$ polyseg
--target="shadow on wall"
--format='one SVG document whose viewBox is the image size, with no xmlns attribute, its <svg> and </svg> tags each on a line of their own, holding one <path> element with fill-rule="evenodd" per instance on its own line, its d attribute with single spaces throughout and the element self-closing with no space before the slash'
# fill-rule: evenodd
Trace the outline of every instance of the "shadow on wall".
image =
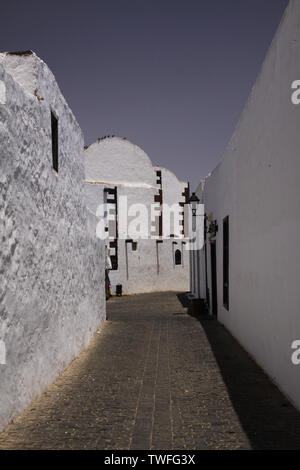
<svg viewBox="0 0 300 470">
<path fill-rule="evenodd" d="M 189 308 L 187 312 L 197 318 L 205 331 L 229 394 L 230 399 L 253 449 L 270 450 L 300 449 L 300 413 L 296 410 L 257 364 L 223 326 L 207 314 L 198 316 Z M 180 294 L 178 297 L 183 306 L 190 307 L 184 295 Z"/>
</svg>

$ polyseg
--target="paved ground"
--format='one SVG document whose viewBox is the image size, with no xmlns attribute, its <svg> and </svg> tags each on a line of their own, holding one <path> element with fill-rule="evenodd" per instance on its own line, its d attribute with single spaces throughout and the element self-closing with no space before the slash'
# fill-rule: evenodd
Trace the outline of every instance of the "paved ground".
<svg viewBox="0 0 300 470">
<path fill-rule="evenodd" d="M 300 416 L 224 328 L 213 320 L 191 317 L 180 301 L 182 295 L 168 294 L 151 294 L 111 299 L 108 303 L 108 321 L 96 335 L 88 348 L 35 403 L 0 435 L 0 449 L 224 449 L 300 449 Z"/>
</svg>

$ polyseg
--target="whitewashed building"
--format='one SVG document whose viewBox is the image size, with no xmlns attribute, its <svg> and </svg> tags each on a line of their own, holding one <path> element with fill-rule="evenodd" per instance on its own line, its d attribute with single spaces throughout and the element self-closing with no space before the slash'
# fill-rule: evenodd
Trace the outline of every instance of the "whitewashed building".
<svg viewBox="0 0 300 470">
<path fill-rule="evenodd" d="M 300 131 L 300 4 L 299 0 L 291 0 L 263 64 L 262 68 L 222 161 L 197 189 L 198 197 L 205 203 L 206 221 L 206 244 L 204 249 L 193 255 L 198 267 L 196 274 L 192 271 L 191 289 L 194 295 L 207 300 L 210 311 L 238 340 L 291 400 L 300 409 L 300 374 L 299 355 L 295 349 L 300 338 L 300 253 L 299 246 L 300 220 Z"/>
<path fill-rule="evenodd" d="M 42 392 L 88 343 L 93 334 L 105 319 L 104 278 L 104 243 L 95 237 L 96 223 L 95 217 L 87 211 L 84 202 L 84 186 L 83 137 L 80 127 L 60 91 L 53 75 L 44 62 L 30 51 L 0 54 L 0 230 L 1 234 L 0 271 L 0 429 L 23 410 L 36 396 Z"/>
<path fill-rule="evenodd" d="M 184 230 L 184 205 L 188 200 L 188 184 L 179 181 L 173 173 L 166 169 L 153 166 L 150 159 L 143 150 L 126 139 L 117 137 L 106 137 L 100 139 L 88 147 L 85 152 L 86 185 L 87 205 L 90 211 L 99 216 L 99 223 L 104 224 L 107 232 L 111 238 L 107 243 L 112 266 L 109 274 L 114 294 L 118 285 L 122 285 L 122 294 L 131 294 L 160 291 L 183 291 L 189 289 L 189 254 L 185 248 L 186 242 Z M 138 214 L 135 210 L 143 212 L 146 207 L 148 222 L 144 236 L 138 237 L 131 236 L 129 231 L 124 230 L 124 222 L 127 213 L 129 225 Z M 171 216 L 171 224 L 168 223 L 168 214 L 165 208 L 177 204 L 175 211 L 178 218 L 177 224 Z M 154 204 L 156 208 L 155 220 L 151 220 L 151 208 Z M 113 220 L 109 221 L 107 217 L 108 212 L 113 213 Z M 100 205 L 105 203 L 105 208 L 99 212 Z M 126 200 L 127 207 L 121 204 Z"/>
</svg>

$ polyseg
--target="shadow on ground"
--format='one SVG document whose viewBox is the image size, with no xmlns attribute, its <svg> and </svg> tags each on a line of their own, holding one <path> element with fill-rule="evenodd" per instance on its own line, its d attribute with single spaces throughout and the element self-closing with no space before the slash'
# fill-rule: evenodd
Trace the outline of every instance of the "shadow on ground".
<svg viewBox="0 0 300 470">
<path fill-rule="evenodd" d="M 223 326 L 202 310 L 199 316 L 194 313 L 185 295 L 177 294 L 182 306 L 187 307 L 187 313 L 198 319 L 206 334 L 217 362 L 234 408 L 253 449 L 267 450 L 272 449 L 300 449 L 300 413 L 296 410 L 257 364 Z"/>
</svg>

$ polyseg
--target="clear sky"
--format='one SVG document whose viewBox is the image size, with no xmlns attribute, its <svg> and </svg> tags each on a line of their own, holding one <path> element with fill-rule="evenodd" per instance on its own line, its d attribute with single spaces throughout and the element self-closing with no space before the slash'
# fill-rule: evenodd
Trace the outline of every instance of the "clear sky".
<svg viewBox="0 0 300 470">
<path fill-rule="evenodd" d="M 190 181 L 192 188 L 218 164 L 234 129 L 288 1 L 283 0 L 61 0 L 9 0 L 0 4 L 0 42 L 2 51 L 32 49 L 46 62 L 53 72 L 84 133 L 86 145 L 105 135 L 116 135 L 127 138 L 141 147 L 149 156 L 154 164 L 170 168 L 180 179 Z"/>
</svg>

